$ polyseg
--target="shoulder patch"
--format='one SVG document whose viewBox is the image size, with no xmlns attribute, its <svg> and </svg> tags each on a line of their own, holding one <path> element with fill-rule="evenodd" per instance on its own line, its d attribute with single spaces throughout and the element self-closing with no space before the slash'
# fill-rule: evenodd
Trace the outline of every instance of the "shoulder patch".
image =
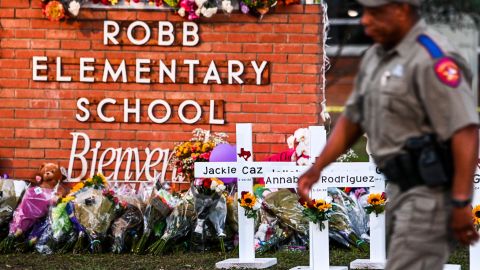
<svg viewBox="0 0 480 270">
<path fill-rule="evenodd" d="M 428 35 L 422 34 L 418 36 L 417 40 L 427 51 L 433 59 L 436 59 L 444 57 L 444 54 L 442 50 Z"/>
<path fill-rule="evenodd" d="M 448 57 L 444 57 L 437 61 L 434 67 L 435 74 L 442 83 L 453 88 L 455 88 L 459 86 L 461 82 L 461 75 L 460 70 L 458 66 L 453 59 L 452 59 Z"/>
</svg>

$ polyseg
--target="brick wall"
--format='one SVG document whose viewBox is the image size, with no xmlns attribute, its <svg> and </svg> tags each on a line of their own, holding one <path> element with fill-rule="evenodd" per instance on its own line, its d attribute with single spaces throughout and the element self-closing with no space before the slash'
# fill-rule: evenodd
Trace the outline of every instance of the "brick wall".
<svg viewBox="0 0 480 270">
<path fill-rule="evenodd" d="M 119 46 L 103 45 L 103 24 L 105 20 L 114 20 L 124 27 L 133 21 L 140 20 L 152 25 L 158 21 L 169 21 L 179 26 L 183 19 L 169 11 L 101 10 L 82 9 L 79 19 L 74 21 L 50 22 L 42 17 L 39 1 L 8 1 L 0 0 L 0 172 L 6 172 L 17 178 L 31 178 L 40 164 L 46 161 L 58 162 L 63 166 L 67 167 L 72 144 L 71 132 L 86 132 L 93 142 L 102 141 L 102 147 L 159 147 L 173 149 L 174 143 L 190 139 L 192 129 L 197 127 L 229 133 L 231 143 L 235 141 L 235 124 L 241 122 L 253 122 L 254 151 L 258 161 L 270 154 L 286 148 L 286 138 L 298 128 L 319 123 L 319 103 L 322 99 L 320 90 L 321 44 L 321 7 L 317 5 L 278 7 L 274 13 L 267 15 L 260 21 L 253 17 L 236 13 L 228 16 L 222 14 L 197 22 L 200 29 L 200 44 L 194 47 L 184 47 L 177 43 L 169 47 L 160 47 L 153 41 L 143 46 L 133 46 L 125 43 Z M 256 85 L 250 80 L 244 85 L 189 84 L 182 82 L 162 84 L 154 83 L 149 84 L 104 82 L 86 83 L 76 80 L 79 57 L 94 57 L 100 65 L 105 58 L 113 61 L 124 59 L 129 63 L 138 58 L 163 59 L 198 59 L 204 68 L 212 59 L 224 64 L 228 60 L 253 61 L 269 61 L 268 71 L 264 75 L 261 85 Z M 202 101 L 214 100 L 222 102 L 224 125 L 210 125 L 204 120 L 192 125 L 181 123 L 176 115 L 165 124 L 155 124 L 146 118 L 146 107 L 143 103 L 155 99 L 164 99 L 175 104 L 187 99 Z M 120 100 L 142 98 L 142 123 L 124 123 L 119 119 L 113 123 L 100 122 L 95 117 L 83 123 L 76 120 L 75 116 L 79 111 L 75 102 L 81 97 L 87 97 L 93 104 L 106 97 Z M 48 56 L 49 82 L 32 81 L 32 56 Z M 55 57 L 62 57 L 65 75 L 72 75 L 73 82 L 56 82 L 51 78 L 55 72 Z M 121 112 L 112 109 L 112 115 L 120 116 Z M 94 73 L 95 78 L 101 78 L 101 74 Z M 225 70 L 225 66 L 218 68 L 221 73 Z M 93 106 L 90 110 L 94 116 L 95 111 Z"/>
</svg>

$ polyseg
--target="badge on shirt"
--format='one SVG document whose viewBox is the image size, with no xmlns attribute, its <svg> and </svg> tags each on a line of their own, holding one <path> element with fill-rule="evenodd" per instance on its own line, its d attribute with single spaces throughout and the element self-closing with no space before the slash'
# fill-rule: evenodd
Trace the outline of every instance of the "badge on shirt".
<svg viewBox="0 0 480 270">
<path fill-rule="evenodd" d="M 435 69 L 436 74 L 440 81 L 450 87 L 455 88 L 459 86 L 461 81 L 461 75 L 460 70 L 458 66 L 451 58 L 446 57 L 441 59 L 435 64 L 434 70 Z"/>
</svg>

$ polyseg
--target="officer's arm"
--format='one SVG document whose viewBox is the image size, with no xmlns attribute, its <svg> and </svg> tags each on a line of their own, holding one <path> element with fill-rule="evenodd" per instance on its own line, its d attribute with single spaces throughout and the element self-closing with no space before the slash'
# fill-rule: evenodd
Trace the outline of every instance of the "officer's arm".
<svg viewBox="0 0 480 270">
<path fill-rule="evenodd" d="M 346 117 L 343 114 L 339 119 L 331 135 L 328 140 L 326 145 L 321 154 L 317 159 L 314 165 L 315 169 L 320 171 L 328 165 L 336 160 L 339 156 L 345 152 L 363 135 L 363 131 L 360 125 L 351 121 Z"/>
<path fill-rule="evenodd" d="M 471 125 L 457 131 L 452 137 L 452 152 L 454 160 L 454 172 L 455 172 L 453 180 L 452 197 L 454 200 L 465 201 L 471 198 L 473 191 L 473 183 L 472 181 L 476 168 L 478 153 L 478 127 L 475 125 Z"/>
</svg>

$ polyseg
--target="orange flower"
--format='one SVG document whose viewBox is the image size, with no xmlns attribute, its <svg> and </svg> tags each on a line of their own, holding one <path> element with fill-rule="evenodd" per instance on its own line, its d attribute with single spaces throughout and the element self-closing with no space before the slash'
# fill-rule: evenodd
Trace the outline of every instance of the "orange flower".
<svg viewBox="0 0 480 270">
<path fill-rule="evenodd" d="M 478 206 L 474 206 L 476 207 L 472 209 L 472 214 L 474 225 L 480 225 L 480 205 L 476 205 Z"/>
<path fill-rule="evenodd" d="M 383 194 L 377 193 L 373 193 L 369 195 L 367 199 L 367 203 L 370 205 L 381 205 L 385 204 L 385 196 Z"/>
<path fill-rule="evenodd" d="M 322 199 L 318 199 L 313 202 L 314 207 L 321 211 L 327 211 L 332 208 L 332 205 L 328 203 L 324 200 Z"/>
<path fill-rule="evenodd" d="M 256 202 L 256 198 L 255 197 L 252 193 L 248 192 L 242 192 L 241 203 L 240 201 L 240 206 L 244 207 L 253 208 Z"/>
</svg>

